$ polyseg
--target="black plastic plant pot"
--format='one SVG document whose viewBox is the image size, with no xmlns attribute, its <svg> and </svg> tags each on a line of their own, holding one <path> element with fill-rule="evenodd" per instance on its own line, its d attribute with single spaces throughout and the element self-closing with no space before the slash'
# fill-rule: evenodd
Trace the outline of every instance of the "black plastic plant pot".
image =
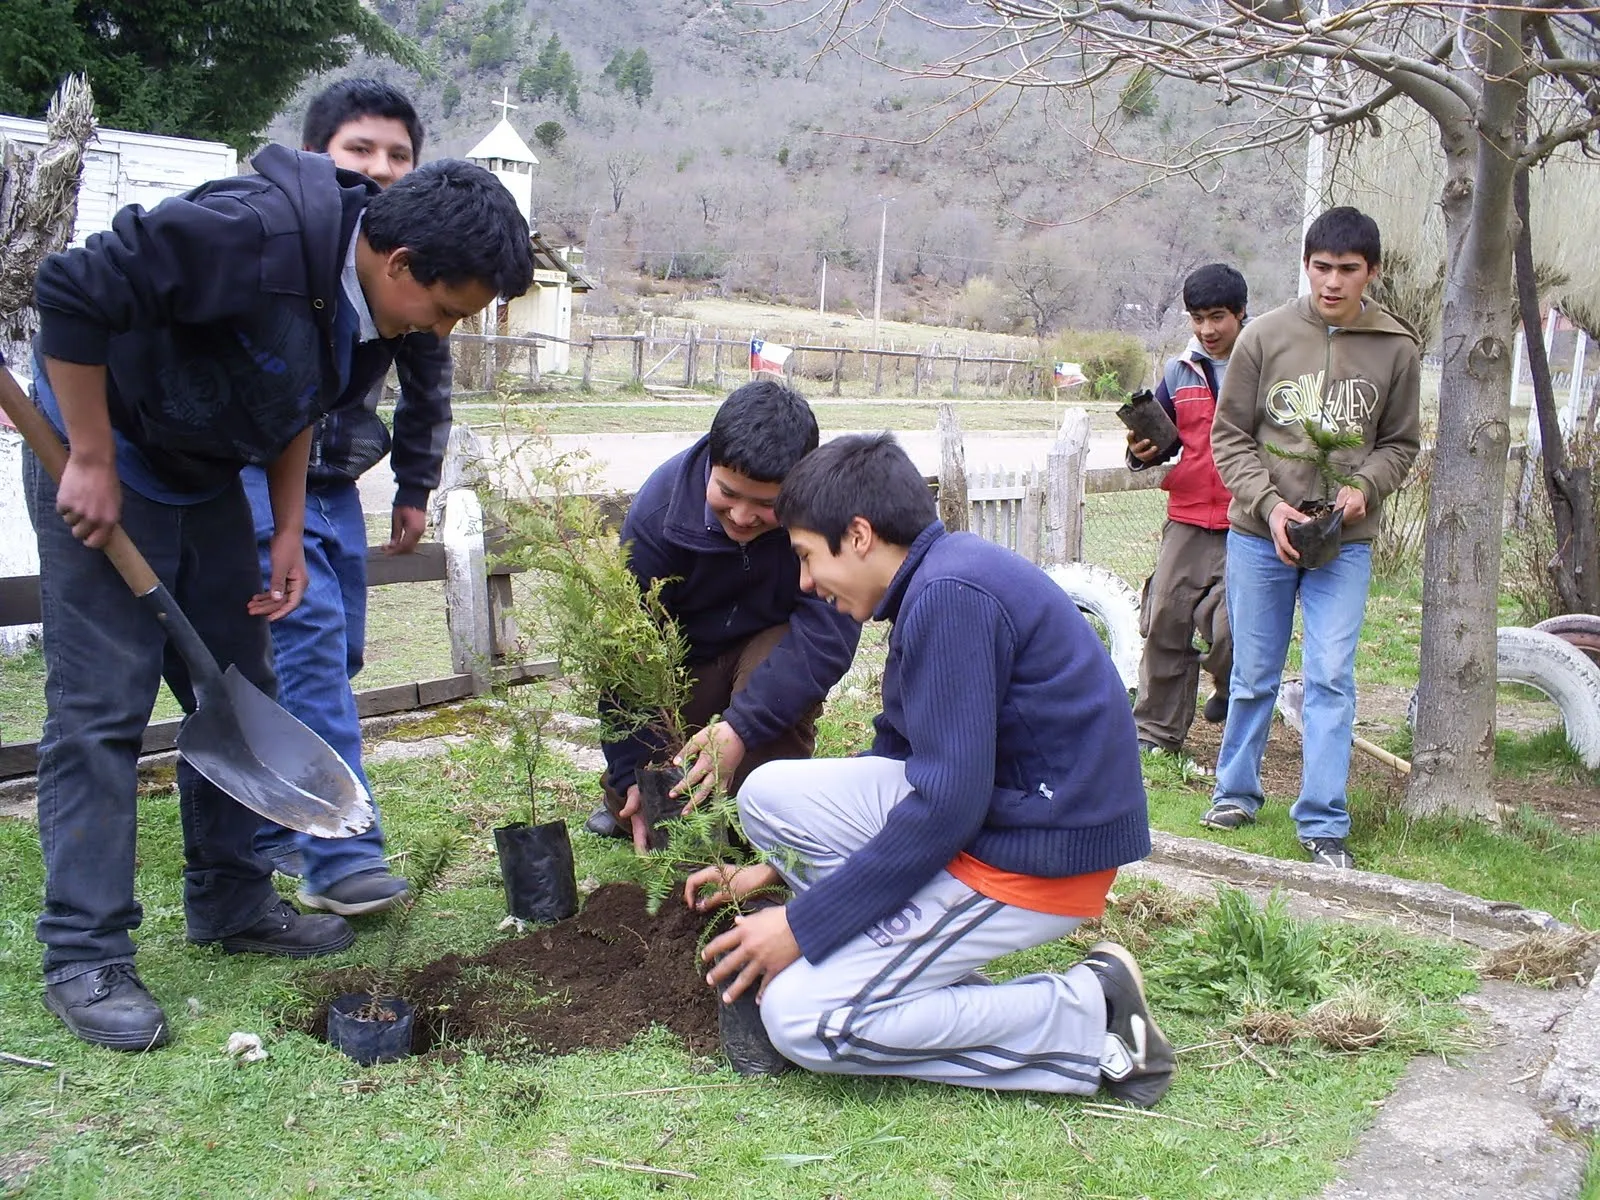
<svg viewBox="0 0 1600 1200">
<path fill-rule="evenodd" d="M 525 921 L 549 924 L 572 917 L 578 910 L 578 895 L 572 846 L 566 824 L 560 820 L 532 826 L 520 822 L 493 829 L 509 915 Z"/>
<path fill-rule="evenodd" d="M 681 815 L 684 803 L 683 798 L 669 795 L 671 789 L 683 780 L 683 772 L 675 767 L 644 767 L 636 771 L 636 782 L 640 790 L 641 806 L 649 828 L 647 844 L 649 849 L 659 849 L 667 844 L 668 836 L 658 828 L 661 822 Z"/>
<path fill-rule="evenodd" d="M 766 1030 L 755 998 L 757 986 L 750 986 L 731 1004 L 718 999 L 718 1025 L 721 1051 L 731 1067 L 741 1076 L 751 1077 L 779 1075 L 791 1069 L 792 1064 L 775 1049 Z"/>
<path fill-rule="evenodd" d="M 1303 501 L 1297 509 L 1311 519 L 1304 522 L 1290 522 L 1287 527 L 1287 539 L 1300 556 L 1298 565 L 1305 569 L 1316 569 L 1333 561 L 1339 554 L 1342 544 L 1343 508 L 1322 500 Z"/>
<path fill-rule="evenodd" d="M 414 1010 L 408 1002 L 395 996 L 375 1000 L 369 993 L 350 993 L 338 997 L 331 1003 L 328 1014 L 327 1042 L 362 1066 L 401 1060 L 411 1054 Z"/>
<path fill-rule="evenodd" d="M 1134 394 L 1129 401 L 1118 408 L 1116 415 L 1122 423 L 1139 437 L 1158 446 L 1163 454 L 1171 450 L 1180 439 L 1177 427 L 1150 391 L 1145 390 Z"/>
</svg>

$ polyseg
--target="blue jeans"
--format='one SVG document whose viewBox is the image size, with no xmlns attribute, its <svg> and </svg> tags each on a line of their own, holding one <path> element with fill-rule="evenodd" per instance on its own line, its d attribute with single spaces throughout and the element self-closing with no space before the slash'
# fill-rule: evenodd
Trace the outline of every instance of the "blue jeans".
<svg viewBox="0 0 1600 1200">
<path fill-rule="evenodd" d="M 1254 815 L 1264 802 L 1260 770 L 1290 640 L 1297 594 L 1303 614 L 1302 668 L 1305 687 L 1302 779 L 1300 793 L 1290 812 L 1301 838 L 1347 837 L 1350 825 L 1346 794 L 1356 700 L 1354 666 L 1370 580 L 1370 545 L 1363 543 L 1344 544 L 1336 560 L 1312 571 L 1289 566 L 1279 560 L 1271 540 L 1228 532 L 1226 585 L 1234 648 L 1228 719 L 1219 756 L 1214 801 L 1234 805 Z"/>
<path fill-rule="evenodd" d="M 104 554 L 77 541 L 55 511 L 56 487 L 30 452 L 24 458 L 24 490 L 38 540 L 47 711 L 38 764 L 38 819 L 46 875 L 44 909 L 37 923 L 45 980 L 52 985 L 112 963 L 132 962 L 142 910 L 135 897 L 137 756 L 163 673 L 186 712 L 195 708 L 188 673 L 152 613 L 133 597 Z M 230 664 L 270 696 L 275 688 L 265 619 L 249 616 L 246 603 L 260 588 L 260 569 L 252 547 L 250 513 L 241 488 L 233 484 L 214 499 L 187 506 L 158 503 L 124 487 L 120 522 L 224 669 Z M 269 870 L 251 847 L 261 819 L 179 761 L 178 778 L 185 856 L 184 901 L 189 939 L 209 942 L 237 933 L 258 921 L 277 901 Z"/>
<path fill-rule="evenodd" d="M 304 542 L 308 584 L 302 603 L 289 615 L 269 625 L 281 704 L 329 744 L 367 786 L 363 770 L 360 722 L 350 682 L 363 666 L 367 593 L 365 525 L 355 482 L 310 486 L 307 491 Z M 272 860 L 298 849 L 304 861 L 304 889 L 315 895 L 352 874 L 384 867 L 384 838 L 379 824 L 352 838 L 323 838 L 287 830 L 267 821 L 256 836 L 256 850 Z M 252 513 L 261 572 L 267 575 L 274 524 L 264 471 L 249 467 L 241 475 Z"/>
</svg>

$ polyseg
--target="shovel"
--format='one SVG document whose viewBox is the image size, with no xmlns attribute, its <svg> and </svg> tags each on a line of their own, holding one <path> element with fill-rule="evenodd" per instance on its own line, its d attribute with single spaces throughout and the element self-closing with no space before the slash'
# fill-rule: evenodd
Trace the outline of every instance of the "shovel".
<svg viewBox="0 0 1600 1200">
<path fill-rule="evenodd" d="M 216 660 L 126 533 L 117 525 L 104 550 L 131 591 L 156 618 L 188 667 L 197 706 L 183 723 L 177 741 L 178 751 L 201 775 L 244 806 L 285 827 L 323 837 L 348 837 L 370 828 L 374 819 L 370 797 L 353 771 L 319 736 L 260 691 L 232 665 L 222 673 Z M 59 482 L 68 451 L 47 421 L 23 393 L 7 369 L 0 367 L 0 404 L 52 478 Z"/>
<path fill-rule="evenodd" d="M 1283 682 L 1280 687 L 1276 706 L 1287 724 L 1303 737 L 1304 683 L 1299 679 L 1291 679 Z M 1352 736 L 1353 746 L 1404 775 L 1411 774 L 1411 763 L 1359 736 Z"/>
</svg>

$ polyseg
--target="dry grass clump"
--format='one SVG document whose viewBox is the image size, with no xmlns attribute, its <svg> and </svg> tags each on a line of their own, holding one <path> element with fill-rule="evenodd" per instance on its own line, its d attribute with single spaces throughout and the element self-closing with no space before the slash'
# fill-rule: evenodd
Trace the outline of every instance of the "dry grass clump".
<svg viewBox="0 0 1600 1200">
<path fill-rule="evenodd" d="M 1511 945 L 1487 953 L 1479 966 L 1480 973 L 1486 977 L 1539 986 L 1553 987 L 1582 985 L 1591 977 L 1600 958 L 1600 934 L 1579 930 L 1556 932 L 1543 932 L 1532 934 Z"/>
<path fill-rule="evenodd" d="M 1314 1038 L 1330 1049 L 1348 1052 L 1371 1049 L 1388 1039 L 1394 1021 L 1391 1007 L 1365 988 L 1345 988 L 1328 1000 L 1311 1008 L 1302 1020 L 1302 1027 L 1306 1035 Z"/>
<path fill-rule="evenodd" d="M 1137 955 L 1154 946 L 1158 930 L 1169 927 L 1190 924 L 1207 908 L 1209 902 L 1151 881 L 1138 881 L 1127 887 L 1118 887 L 1107 896 L 1107 908 L 1102 918 L 1085 922 L 1069 938 L 1085 946 L 1103 939 L 1116 941 Z"/>
<path fill-rule="evenodd" d="M 1394 1008 L 1367 988 L 1350 985 L 1300 1016 L 1284 1009 L 1262 1006 L 1248 1008 L 1234 1023 L 1235 1028 L 1255 1043 L 1284 1046 L 1298 1039 L 1313 1039 L 1332 1051 L 1349 1052 L 1369 1050 L 1386 1043 L 1409 1043 L 1414 1040 L 1412 1031 L 1405 1029 Z"/>
<path fill-rule="evenodd" d="M 1258 1044 L 1275 1045 L 1286 1045 L 1304 1033 L 1301 1019 L 1282 1008 L 1249 1008 L 1235 1023 L 1242 1034 Z"/>
</svg>

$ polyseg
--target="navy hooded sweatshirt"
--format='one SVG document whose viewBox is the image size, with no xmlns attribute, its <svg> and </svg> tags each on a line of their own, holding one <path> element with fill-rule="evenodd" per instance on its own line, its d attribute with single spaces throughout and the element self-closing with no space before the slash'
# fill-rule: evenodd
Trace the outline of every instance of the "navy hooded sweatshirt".
<svg viewBox="0 0 1600 1200">
<path fill-rule="evenodd" d="M 893 807 L 882 829 L 837 869 L 787 903 L 789 925 L 806 959 L 817 964 L 855 935 L 901 910 L 916 892 L 964 851 L 1001 871 L 1055 879 L 1107 870 L 1146 857 L 1152 846 L 1135 729 L 1126 691 L 1102 642 L 1065 592 L 1037 567 L 1013 552 L 968 533 L 949 534 L 937 520 L 918 534 L 873 616 L 893 622 L 872 755 L 903 761 L 913 792 Z"/>
<path fill-rule="evenodd" d="M 360 398 L 384 374 L 393 356 L 393 344 L 369 343 L 359 349 L 338 320 L 343 260 L 360 214 L 379 187 L 361 175 L 337 169 L 330 158 L 268 145 L 252 161 L 258 173 L 215 181 L 146 211 L 135 205 L 119 211 L 110 230 L 90 237 L 85 246 L 50 256 L 40 268 L 35 289 L 40 319 L 37 353 L 66 362 L 107 366 L 107 405 L 113 428 L 142 453 L 154 472 L 171 486 L 196 492 L 215 491 L 236 476 L 243 465 L 271 463 L 302 430 L 339 404 L 341 395 Z"/>
<path fill-rule="evenodd" d="M 709 662 L 760 632 L 788 622 L 789 631 L 722 714 L 747 747 L 761 746 L 792 726 L 811 708 L 822 701 L 852 662 L 861 630 L 856 622 L 799 588 L 799 564 L 784 530 L 775 529 L 742 546 L 727 536 L 706 500 L 711 461 L 708 435 L 657 468 L 634 497 L 620 535 L 630 549 L 629 565 L 643 590 L 659 579 L 671 580 L 660 592 L 665 608 L 678 622 L 688 644 L 689 666 Z M 604 746 L 610 785 L 622 794 L 635 782 L 635 770 L 659 750 L 646 731 Z"/>
</svg>

